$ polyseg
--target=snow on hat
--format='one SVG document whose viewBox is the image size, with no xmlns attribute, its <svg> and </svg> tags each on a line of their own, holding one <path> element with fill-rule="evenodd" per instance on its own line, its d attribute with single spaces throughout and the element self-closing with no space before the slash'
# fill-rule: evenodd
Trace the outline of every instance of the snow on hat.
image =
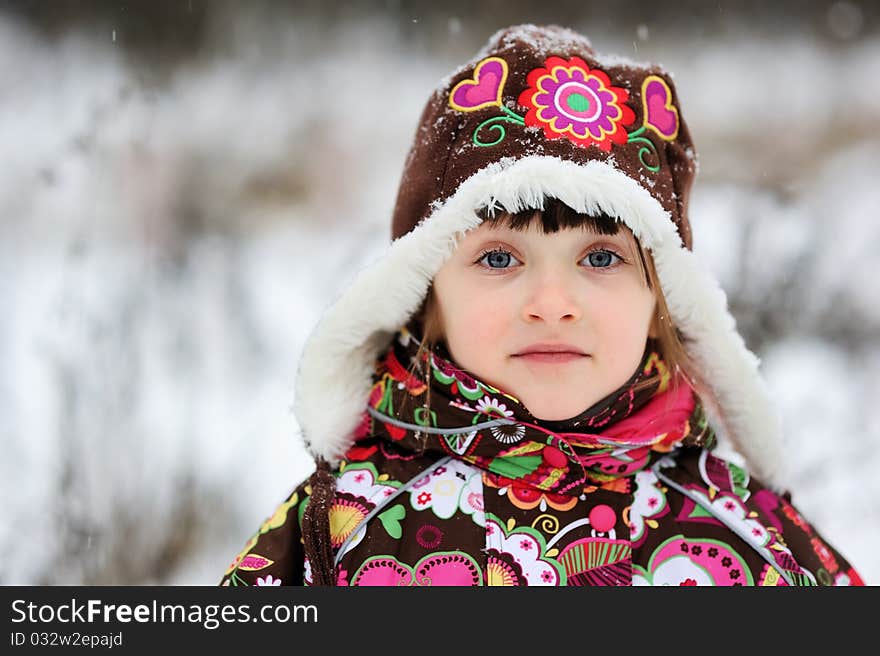
<svg viewBox="0 0 880 656">
<path fill-rule="evenodd" d="M 303 350 L 296 382 L 294 410 L 310 453 L 333 462 L 346 450 L 363 415 L 376 359 L 399 328 L 419 309 L 437 272 L 450 256 L 463 233 L 481 224 L 477 209 L 495 208 L 512 212 L 543 207 L 544 197 L 556 198 L 580 213 L 604 213 L 625 223 L 644 247 L 650 249 L 672 319 L 687 339 L 686 347 L 718 402 L 705 405 L 723 456 L 743 457 L 750 470 L 767 484 L 781 484 L 781 424 L 758 368 L 760 360 L 746 347 L 729 312 L 725 292 L 693 254 L 687 201 L 696 170 L 696 157 L 671 75 L 660 67 L 596 54 L 585 36 L 559 26 L 518 25 L 497 31 L 473 59 L 442 80 L 424 107 L 405 165 L 392 220 L 392 241 L 383 257 L 363 270 L 318 321 Z"/>
</svg>

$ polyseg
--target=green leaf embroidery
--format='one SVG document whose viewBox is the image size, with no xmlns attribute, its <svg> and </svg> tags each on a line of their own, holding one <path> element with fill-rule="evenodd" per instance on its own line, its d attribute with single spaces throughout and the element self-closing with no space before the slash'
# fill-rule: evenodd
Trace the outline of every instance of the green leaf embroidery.
<svg viewBox="0 0 880 656">
<path fill-rule="evenodd" d="M 387 510 L 377 515 L 383 526 L 390 536 L 395 539 L 400 539 L 402 532 L 400 521 L 405 518 L 406 510 L 402 504 L 396 504 Z"/>
</svg>

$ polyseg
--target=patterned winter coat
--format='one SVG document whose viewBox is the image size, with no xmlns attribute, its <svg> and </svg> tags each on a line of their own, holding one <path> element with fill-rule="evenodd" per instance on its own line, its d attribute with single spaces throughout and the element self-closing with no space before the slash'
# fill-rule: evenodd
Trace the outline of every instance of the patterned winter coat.
<svg viewBox="0 0 880 656">
<path fill-rule="evenodd" d="M 307 513 L 319 474 L 299 486 L 254 535 L 223 577 L 223 585 L 313 585 L 313 561 L 327 545 L 324 581 L 340 586 L 371 585 L 860 585 L 860 577 L 841 554 L 831 547 L 795 509 L 788 494 L 775 494 L 739 466 L 713 455 L 714 435 L 691 388 L 662 386 L 640 401 L 627 394 L 640 377 L 594 408 L 589 420 L 606 417 L 614 401 L 625 410 L 594 434 L 563 433 L 540 426 L 514 398 L 477 380 L 435 354 L 430 363 L 434 419 L 429 427 L 405 401 L 423 396 L 425 385 L 399 365 L 414 349 L 405 332 L 377 366 L 370 403 L 354 445 L 331 475 L 336 490 L 319 504 L 330 525 Z M 646 352 L 641 378 L 664 366 L 655 353 Z"/>
</svg>

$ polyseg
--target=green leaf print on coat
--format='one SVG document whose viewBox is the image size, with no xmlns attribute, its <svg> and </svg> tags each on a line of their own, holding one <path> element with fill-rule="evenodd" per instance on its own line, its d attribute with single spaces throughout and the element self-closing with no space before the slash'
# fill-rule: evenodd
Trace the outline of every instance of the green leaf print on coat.
<svg viewBox="0 0 880 656">
<path fill-rule="evenodd" d="M 494 473 L 512 479 L 518 479 L 535 471 L 543 461 L 541 456 L 508 456 L 495 458 L 488 465 L 489 470 Z"/>
<path fill-rule="evenodd" d="M 516 479 L 525 477 L 537 471 L 544 461 L 544 449 L 546 445 L 534 441 L 528 440 L 499 453 L 496 457 L 492 458 L 487 464 L 489 471 L 507 478 Z"/>
<path fill-rule="evenodd" d="M 404 506 L 400 504 L 396 504 L 387 510 L 378 515 L 378 517 L 388 534 L 395 539 L 400 539 L 402 534 L 402 528 L 400 522 L 405 518 L 406 510 Z"/>
<path fill-rule="evenodd" d="M 748 487 L 749 475 L 745 469 L 733 463 L 728 463 L 731 475 L 731 479 L 733 484 L 733 490 L 735 494 L 745 501 L 749 495 Z"/>
<path fill-rule="evenodd" d="M 718 520 L 707 510 L 701 504 L 693 504 L 686 516 L 683 512 L 679 515 L 679 520 L 688 519 L 706 519 L 713 520 L 713 523 L 718 523 Z"/>
</svg>

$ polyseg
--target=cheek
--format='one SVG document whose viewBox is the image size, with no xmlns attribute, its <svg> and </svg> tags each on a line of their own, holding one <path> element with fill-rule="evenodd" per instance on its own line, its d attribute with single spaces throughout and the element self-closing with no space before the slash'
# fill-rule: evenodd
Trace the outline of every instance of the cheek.
<svg viewBox="0 0 880 656">
<path fill-rule="evenodd" d="M 505 306 L 497 297 L 473 293 L 467 294 L 457 303 L 458 313 L 448 323 L 452 334 L 461 342 L 465 342 L 471 350 L 484 349 L 486 344 L 494 342 L 503 334 L 505 327 L 510 325 L 510 318 Z"/>
<path fill-rule="evenodd" d="M 499 294 L 497 290 L 481 290 L 472 281 L 450 276 L 444 278 L 436 279 L 438 300 L 442 309 L 444 330 L 448 345 L 453 354 L 468 360 L 475 358 L 483 359 L 488 354 L 493 352 L 490 346 L 497 346 L 502 343 L 505 332 L 512 325 L 509 305 L 503 294 Z"/>
<path fill-rule="evenodd" d="M 639 336 L 646 331 L 653 314 L 654 304 L 654 298 L 650 291 L 646 290 L 631 290 L 608 294 L 595 305 L 598 311 L 593 313 L 594 325 L 601 326 L 603 331 L 622 340 L 634 336 Z"/>
</svg>

